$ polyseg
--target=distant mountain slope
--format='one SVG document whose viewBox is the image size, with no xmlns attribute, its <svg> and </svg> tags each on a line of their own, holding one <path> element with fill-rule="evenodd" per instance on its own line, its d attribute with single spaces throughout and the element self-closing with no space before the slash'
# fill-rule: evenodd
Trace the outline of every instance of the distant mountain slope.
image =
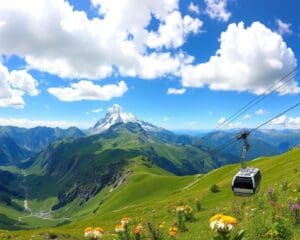
<svg viewBox="0 0 300 240">
<path fill-rule="evenodd" d="M 204 139 L 199 137 L 185 134 L 176 134 L 168 130 L 162 129 L 161 131 L 149 132 L 150 135 L 155 137 L 166 143 L 178 144 L 183 145 L 190 145 L 198 147 L 200 150 L 211 153 L 216 149 L 219 149 L 220 146 L 229 142 L 242 130 L 222 131 L 216 131 L 206 134 Z M 277 146 L 272 143 L 272 136 L 262 136 L 258 137 L 256 132 L 249 136 L 250 149 L 246 156 L 248 160 L 263 156 L 270 156 L 278 154 L 282 152 Z M 224 164 L 240 162 L 242 147 L 242 142 L 236 142 L 218 153 L 211 156 L 214 157 L 214 162 L 216 166 L 223 166 Z M 298 141 L 296 136 L 294 142 L 295 143 Z M 294 139 L 291 136 L 290 140 Z M 291 145 L 294 146 L 298 144 Z M 288 135 L 285 136 L 288 138 Z"/>
<path fill-rule="evenodd" d="M 21 162 L 20 161 L 32 156 L 31 152 L 21 148 L 17 145 L 13 139 L 7 136 L 0 136 L 0 165 L 17 165 Z"/>
<path fill-rule="evenodd" d="M 29 151 L 34 152 L 38 152 L 45 148 L 51 143 L 57 140 L 60 140 L 64 138 L 76 138 L 86 135 L 82 131 L 77 128 L 73 127 L 66 129 L 57 128 L 41 127 L 29 128 L 31 129 L 8 126 L 0 126 L 0 136 L 7 136 L 13 139 L 18 146 Z"/>
<path fill-rule="evenodd" d="M 262 138 L 258 138 L 252 133 L 248 138 L 250 146 L 249 150 L 247 154 L 247 159 L 251 160 L 262 156 L 270 156 L 275 155 L 280 153 L 276 146 L 270 144 Z M 229 142 L 240 132 L 238 131 L 216 131 L 208 134 L 202 142 L 202 144 L 207 146 L 211 148 L 212 146 L 218 147 Z M 233 161 L 227 160 L 232 163 L 239 161 L 241 155 L 242 147 L 243 143 L 241 141 L 233 144 L 229 146 L 223 150 L 223 154 L 229 154 L 233 157 Z M 200 142 L 201 144 L 201 139 Z"/>
<path fill-rule="evenodd" d="M 191 174 L 208 171 L 216 167 L 208 155 L 192 145 L 182 145 L 165 143 L 150 135 L 137 123 L 120 123 L 114 125 L 104 132 L 100 134 L 81 138 L 70 141 L 66 141 L 56 142 L 50 146 L 31 160 L 33 164 L 32 168 L 42 172 L 48 177 L 43 179 L 39 177 L 31 179 L 32 186 L 43 186 L 43 181 L 46 179 L 59 183 L 52 193 L 58 194 L 59 204 L 53 208 L 59 208 L 79 196 L 84 201 L 90 198 L 107 185 L 115 182 L 122 173 L 123 169 L 128 163 L 129 159 L 139 156 L 145 156 L 151 163 L 177 175 Z M 39 193 L 39 188 L 33 191 Z"/>
<path fill-rule="evenodd" d="M 294 147 L 300 144 L 300 130 L 298 129 L 287 129 L 283 130 L 271 129 L 262 129 L 264 130 L 260 130 L 253 133 L 253 136 L 258 139 L 262 140 L 275 147 L 281 153 L 285 152 L 286 151 L 290 148 Z"/>
<path fill-rule="evenodd" d="M 252 138 L 258 140 L 262 141 L 266 143 L 276 150 L 278 153 L 282 153 L 286 151 L 290 148 L 300 145 L 300 129 L 259 129 L 251 134 L 250 139 Z M 211 138 L 217 135 L 221 132 L 224 136 L 236 134 L 243 129 L 232 129 L 230 130 L 215 131 L 209 133 L 205 132 L 193 131 L 192 130 L 188 131 L 187 130 L 177 131 L 177 133 L 184 134 L 184 133 L 197 138 L 203 137 L 204 134 L 205 138 Z M 216 143 L 221 141 L 217 141 L 214 138 L 214 140 Z"/>
</svg>

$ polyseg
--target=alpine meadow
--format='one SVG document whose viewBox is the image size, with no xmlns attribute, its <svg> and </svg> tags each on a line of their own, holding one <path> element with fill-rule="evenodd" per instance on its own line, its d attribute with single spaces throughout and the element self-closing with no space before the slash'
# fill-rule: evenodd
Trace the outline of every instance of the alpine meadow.
<svg viewBox="0 0 300 240">
<path fill-rule="evenodd" d="M 298 62 L 300 55 L 300 2 L 292 0 L 255 0 L 251 1 L 235 0 L 12 0 L 0 2 L 0 240 L 284 240 L 300 240 L 300 82 Z"/>
</svg>

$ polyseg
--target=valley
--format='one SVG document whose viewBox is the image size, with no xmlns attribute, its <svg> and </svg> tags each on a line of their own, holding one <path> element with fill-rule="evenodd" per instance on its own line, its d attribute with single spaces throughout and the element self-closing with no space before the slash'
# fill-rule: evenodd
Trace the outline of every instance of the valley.
<svg viewBox="0 0 300 240">
<path fill-rule="evenodd" d="M 300 240 L 300 77 L 299 72 L 300 0 L 61 0 L 0 0 L 0 240 Z"/>
<path fill-rule="evenodd" d="M 1 183 L 9 176 L 13 180 L 4 188 L 7 201 L 0 200 L 0 229 L 1 239 L 33 239 L 42 240 L 52 233 L 61 237 L 57 239 L 83 239 L 83 229 L 89 226 L 101 226 L 108 232 L 104 239 L 113 239 L 114 225 L 124 216 L 130 217 L 133 222 L 163 222 L 170 227 L 176 219 L 175 207 L 182 204 L 191 205 L 195 213 L 195 222 L 189 223 L 188 232 L 179 233 L 179 239 L 204 239 L 196 237 L 207 232 L 207 219 L 214 214 L 220 212 L 235 215 L 233 205 L 241 206 L 245 204 L 250 207 L 256 204 L 257 198 L 263 199 L 268 189 L 290 182 L 298 190 L 300 175 L 300 149 L 296 146 L 280 156 L 269 143 L 255 138 L 251 139 L 250 145 L 254 151 L 249 156 L 252 160 L 247 163 L 261 170 L 263 178 L 261 189 L 257 195 L 248 198 L 234 196 L 231 190 L 232 178 L 239 168 L 238 153 L 242 147 L 239 143 L 226 152 L 213 154 L 209 150 L 231 138 L 232 134 L 216 132 L 204 146 L 200 138 L 183 135 L 177 135 L 169 131 L 153 126 L 151 131 L 144 121 L 147 131 L 133 115 L 124 115 L 132 117 L 128 122 L 122 118 L 122 110 L 115 106 L 100 123 L 106 128 L 102 132 L 97 126 L 97 133 L 70 137 L 54 140 L 41 151 L 26 159 L 21 160 L 15 165 L 3 164 L 0 168 L 4 177 Z M 247 227 L 243 213 L 240 217 L 240 228 L 245 228 L 247 236 L 252 239 L 252 228 Z M 292 228 L 295 238 L 300 237 L 298 229 Z M 219 190 L 215 193 L 211 192 L 212 185 L 217 185 Z M 112 124 L 107 128 L 105 122 Z M 197 204 L 202 204 L 199 211 Z M 275 155 L 270 158 L 264 155 Z"/>
<path fill-rule="evenodd" d="M 166 225 L 171 225 L 176 217 L 176 213 L 168 213 L 168 208 L 172 209 L 182 202 L 192 205 L 196 198 L 200 200 L 203 210 L 196 214 L 198 220 L 190 225 L 187 233 L 180 234 L 180 239 L 204 239 L 195 237 L 199 234 L 203 234 L 207 232 L 207 219 L 214 213 L 218 212 L 223 208 L 228 210 L 221 210 L 229 213 L 231 208 L 231 203 L 238 204 L 244 201 L 247 205 L 251 206 L 257 197 L 263 197 L 270 186 L 278 186 L 286 182 L 295 184 L 299 184 L 299 168 L 300 164 L 299 149 L 296 149 L 279 157 L 264 158 L 251 162 L 250 166 L 260 167 L 263 177 L 262 187 L 258 195 L 250 198 L 235 197 L 232 193 L 230 187 L 231 178 L 240 166 L 236 165 L 230 165 L 216 170 L 204 175 L 198 175 L 182 177 L 175 176 L 156 167 L 145 163 L 145 159 L 139 158 L 131 159 L 131 163 L 126 170 L 132 172 L 124 183 L 112 191 L 109 186 L 99 192 L 96 196 L 85 203 L 80 205 L 78 200 L 55 212 L 53 216 L 67 216 L 71 218 L 72 223 L 52 229 L 45 227 L 48 226 L 54 226 L 51 220 L 37 216 L 30 216 L 31 219 L 21 219 L 30 224 L 35 225 L 37 220 L 44 223 L 43 229 L 38 230 L 22 231 L 5 233 L 0 231 L 1 236 L 12 236 L 16 239 L 28 239 L 32 236 L 42 234 L 44 232 L 69 233 L 73 236 L 82 239 L 83 229 L 88 226 L 99 225 L 108 231 L 112 232 L 117 221 L 123 217 L 127 216 L 135 220 L 142 221 L 166 222 Z M 209 189 L 213 184 L 217 184 L 221 191 L 217 193 L 211 193 Z M 294 233 L 299 237 L 300 231 Z M 142 211 L 143 214 L 142 219 L 140 214 Z"/>
</svg>

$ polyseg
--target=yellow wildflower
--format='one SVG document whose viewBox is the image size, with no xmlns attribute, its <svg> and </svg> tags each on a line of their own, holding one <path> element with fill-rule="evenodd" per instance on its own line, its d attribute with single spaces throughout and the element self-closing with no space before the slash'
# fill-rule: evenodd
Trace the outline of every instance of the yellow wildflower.
<svg viewBox="0 0 300 240">
<path fill-rule="evenodd" d="M 234 228 L 237 224 L 237 220 L 233 217 L 220 214 L 216 214 L 216 215 L 209 219 L 210 224 L 210 228 L 215 231 L 218 232 L 226 233 L 234 229 Z"/>
<path fill-rule="evenodd" d="M 169 228 L 169 236 L 171 237 L 175 237 L 176 236 L 178 231 L 177 227 L 173 227 Z"/>
<path fill-rule="evenodd" d="M 90 227 L 86 228 L 84 231 L 84 235 L 86 238 L 93 239 L 98 239 L 102 238 L 103 234 L 104 234 L 104 230 L 102 229 L 103 228 L 97 227 L 94 229 Z"/>
<path fill-rule="evenodd" d="M 210 221 L 208 222 L 213 222 L 213 221 L 221 219 L 224 215 L 222 214 L 216 214 L 208 220 Z"/>
<path fill-rule="evenodd" d="M 164 228 L 164 226 L 165 222 L 161 222 L 159 225 L 159 228 Z"/>
<path fill-rule="evenodd" d="M 134 233 L 136 234 L 134 235 L 139 235 L 142 229 L 142 224 L 138 224 L 135 228 Z"/>
<path fill-rule="evenodd" d="M 184 212 L 186 213 L 190 213 L 188 214 L 192 213 L 193 210 L 190 206 L 186 205 L 185 208 Z"/>
<path fill-rule="evenodd" d="M 93 237 L 93 228 L 89 227 L 87 227 L 84 231 L 84 235 L 86 238 L 90 238 Z"/>
<path fill-rule="evenodd" d="M 220 220 L 227 224 L 229 224 L 236 225 L 237 223 L 237 222 L 236 218 L 229 216 L 223 215 L 225 216 L 222 216 Z"/>
<path fill-rule="evenodd" d="M 185 206 L 179 206 L 176 208 L 176 212 L 183 212 L 185 210 Z"/>
<path fill-rule="evenodd" d="M 127 225 L 129 223 L 130 219 L 127 217 L 125 217 L 121 219 L 121 224 L 123 225 Z"/>
<path fill-rule="evenodd" d="M 86 228 L 85 228 L 84 232 L 89 232 L 93 231 L 93 228 L 92 227 L 88 227 Z"/>
<path fill-rule="evenodd" d="M 101 227 L 97 227 L 93 230 L 102 234 L 104 233 L 104 231 Z"/>
<path fill-rule="evenodd" d="M 123 224 L 118 224 L 117 226 L 116 224 L 115 231 L 117 233 L 121 233 L 125 232 L 125 228 Z"/>
</svg>

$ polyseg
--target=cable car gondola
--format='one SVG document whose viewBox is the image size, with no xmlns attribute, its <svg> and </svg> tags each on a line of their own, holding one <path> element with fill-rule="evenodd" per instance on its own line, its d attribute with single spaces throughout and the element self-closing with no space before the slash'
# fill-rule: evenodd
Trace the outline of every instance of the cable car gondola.
<svg viewBox="0 0 300 240">
<path fill-rule="evenodd" d="M 258 168 L 246 167 L 245 158 L 246 160 L 246 154 L 249 149 L 249 144 L 246 138 L 250 135 L 251 131 L 246 131 L 242 133 L 236 138 L 239 140 L 243 140 L 244 144 L 242 153 L 241 162 L 242 167 L 240 171 L 233 177 L 232 184 L 232 189 L 235 195 L 239 195 L 248 196 L 255 194 L 259 190 L 261 178 L 261 174 L 259 169 Z"/>
<path fill-rule="evenodd" d="M 234 177 L 232 183 L 232 189 L 235 195 L 252 195 L 258 192 L 260 184 L 261 177 L 260 170 L 257 168 L 251 168 L 247 167 L 249 168 L 241 169 Z"/>
</svg>

